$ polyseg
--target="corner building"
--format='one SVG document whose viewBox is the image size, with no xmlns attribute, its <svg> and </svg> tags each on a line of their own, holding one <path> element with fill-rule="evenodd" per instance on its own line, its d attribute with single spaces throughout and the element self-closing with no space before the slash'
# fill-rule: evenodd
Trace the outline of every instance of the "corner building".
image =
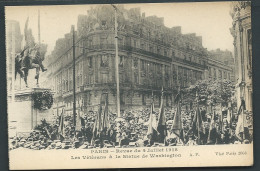
<svg viewBox="0 0 260 171">
<path fill-rule="evenodd" d="M 237 98 L 237 102 L 238 108 L 241 104 L 241 100 L 245 100 L 246 105 L 246 109 L 245 114 L 248 114 L 247 118 L 252 118 L 252 98 L 253 94 L 252 85 L 252 40 L 251 17 L 251 1 L 239 1 L 237 2 L 232 2 L 231 9 L 230 13 L 233 20 L 233 25 L 230 31 L 234 39 L 233 45 L 234 44 L 235 68 L 236 88 Z M 252 129 L 252 119 L 249 125 Z"/>
<path fill-rule="evenodd" d="M 141 14 L 140 9 L 136 8 L 128 10 L 119 5 L 118 8 L 118 33 L 120 96 L 121 109 L 141 107 L 150 105 L 152 90 L 154 91 L 154 95 L 155 107 L 159 107 L 162 86 L 165 91 L 164 104 L 170 107 L 177 92 L 178 86 L 187 87 L 197 81 L 206 78 L 204 73 L 208 66 L 208 51 L 202 45 L 202 37 L 198 36 L 194 33 L 190 34 L 181 34 L 181 27 L 168 28 L 164 26 L 164 19 L 153 16 L 146 17 L 144 13 Z M 115 66 L 115 16 L 113 7 L 109 5 L 101 5 L 88 11 L 88 15 L 80 15 L 78 18 L 76 37 L 76 89 L 77 109 L 83 104 L 84 111 L 97 110 L 100 100 L 101 93 L 107 92 L 109 95 L 109 109 L 114 112 L 116 111 L 116 89 Z M 72 75 L 73 69 L 72 39 L 72 32 L 69 32 L 64 38 L 57 40 L 55 48 L 48 60 L 48 85 L 56 92 L 54 109 L 58 112 L 64 107 L 67 114 L 72 114 L 73 98 L 73 80 Z"/>
</svg>

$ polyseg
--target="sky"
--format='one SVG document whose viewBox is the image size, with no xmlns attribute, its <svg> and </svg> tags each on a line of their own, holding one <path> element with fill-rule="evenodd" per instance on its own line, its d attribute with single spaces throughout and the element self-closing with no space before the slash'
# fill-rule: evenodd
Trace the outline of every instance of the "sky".
<svg viewBox="0 0 260 171">
<path fill-rule="evenodd" d="M 229 29 L 232 25 L 232 19 L 229 14 L 230 8 L 230 2 L 195 2 L 193 3 L 169 3 L 147 4 L 126 4 L 123 6 L 127 9 L 138 7 L 141 7 L 141 12 L 145 12 L 146 16 L 156 15 L 158 17 L 164 17 L 164 23 L 166 27 L 182 26 L 182 34 L 191 33 L 195 33 L 199 36 L 202 36 L 203 46 L 209 50 L 213 50 L 219 48 L 222 50 L 228 50 L 233 52 L 233 38 L 230 33 Z M 72 25 L 77 26 L 77 19 L 79 14 L 83 14 L 87 15 L 87 10 L 96 5 L 62 5 L 57 6 L 9 6 L 5 8 L 6 12 L 6 20 L 15 20 L 19 22 L 22 35 L 27 17 L 29 17 L 29 28 L 31 28 L 36 41 L 38 36 L 38 10 L 40 10 L 41 20 L 41 42 L 48 44 L 47 54 L 50 54 L 54 47 L 57 39 L 64 37 L 64 34 L 69 33 Z"/>
</svg>

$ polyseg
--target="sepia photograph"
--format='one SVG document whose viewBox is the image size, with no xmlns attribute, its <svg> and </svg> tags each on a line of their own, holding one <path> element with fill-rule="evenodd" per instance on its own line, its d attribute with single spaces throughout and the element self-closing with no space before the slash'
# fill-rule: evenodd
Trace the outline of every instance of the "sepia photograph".
<svg viewBox="0 0 260 171">
<path fill-rule="evenodd" d="M 7 95 L 9 166 L 11 170 L 64 169 L 171 167 L 232 166 L 252 166 L 253 162 L 252 57 L 251 1 L 225 1 L 219 2 L 154 3 L 55 5 L 29 6 L 5 6 Z"/>
</svg>

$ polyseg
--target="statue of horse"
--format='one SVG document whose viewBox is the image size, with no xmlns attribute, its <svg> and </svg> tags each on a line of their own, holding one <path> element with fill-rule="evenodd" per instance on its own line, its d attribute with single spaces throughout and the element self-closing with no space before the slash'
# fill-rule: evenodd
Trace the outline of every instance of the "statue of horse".
<svg viewBox="0 0 260 171">
<path fill-rule="evenodd" d="M 42 64 L 42 60 L 40 55 L 39 48 L 37 47 L 33 48 L 27 48 L 23 50 L 20 54 L 16 55 L 15 62 L 15 80 L 18 72 L 20 74 L 21 78 L 24 78 L 24 81 L 26 85 L 27 88 L 28 86 L 27 79 L 29 72 L 30 69 L 36 69 L 36 73 L 35 77 L 36 81 L 36 86 L 39 87 L 39 77 L 40 73 L 39 72 L 41 67 L 42 69 L 42 71 L 46 71 Z"/>
</svg>

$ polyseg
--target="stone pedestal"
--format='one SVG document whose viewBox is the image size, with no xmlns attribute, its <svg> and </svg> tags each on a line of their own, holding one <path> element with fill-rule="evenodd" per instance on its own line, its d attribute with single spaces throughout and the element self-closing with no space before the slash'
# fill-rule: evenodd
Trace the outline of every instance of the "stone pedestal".
<svg viewBox="0 0 260 171">
<path fill-rule="evenodd" d="M 39 88 L 30 88 L 26 89 L 20 90 L 15 91 L 15 101 L 13 104 L 11 101 L 12 94 L 10 92 L 8 95 L 8 118 L 9 132 L 9 136 L 13 136 L 21 133 L 24 134 L 29 133 L 34 129 L 36 125 L 40 124 L 42 119 L 45 119 L 48 123 L 52 122 L 53 117 L 53 113 L 52 109 L 44 110 L 35 109 L 34 107 L 34 103 L 32 98 L 32 94 L 35 92 L 42 92 L 51 89 Z"/>
</svg>

